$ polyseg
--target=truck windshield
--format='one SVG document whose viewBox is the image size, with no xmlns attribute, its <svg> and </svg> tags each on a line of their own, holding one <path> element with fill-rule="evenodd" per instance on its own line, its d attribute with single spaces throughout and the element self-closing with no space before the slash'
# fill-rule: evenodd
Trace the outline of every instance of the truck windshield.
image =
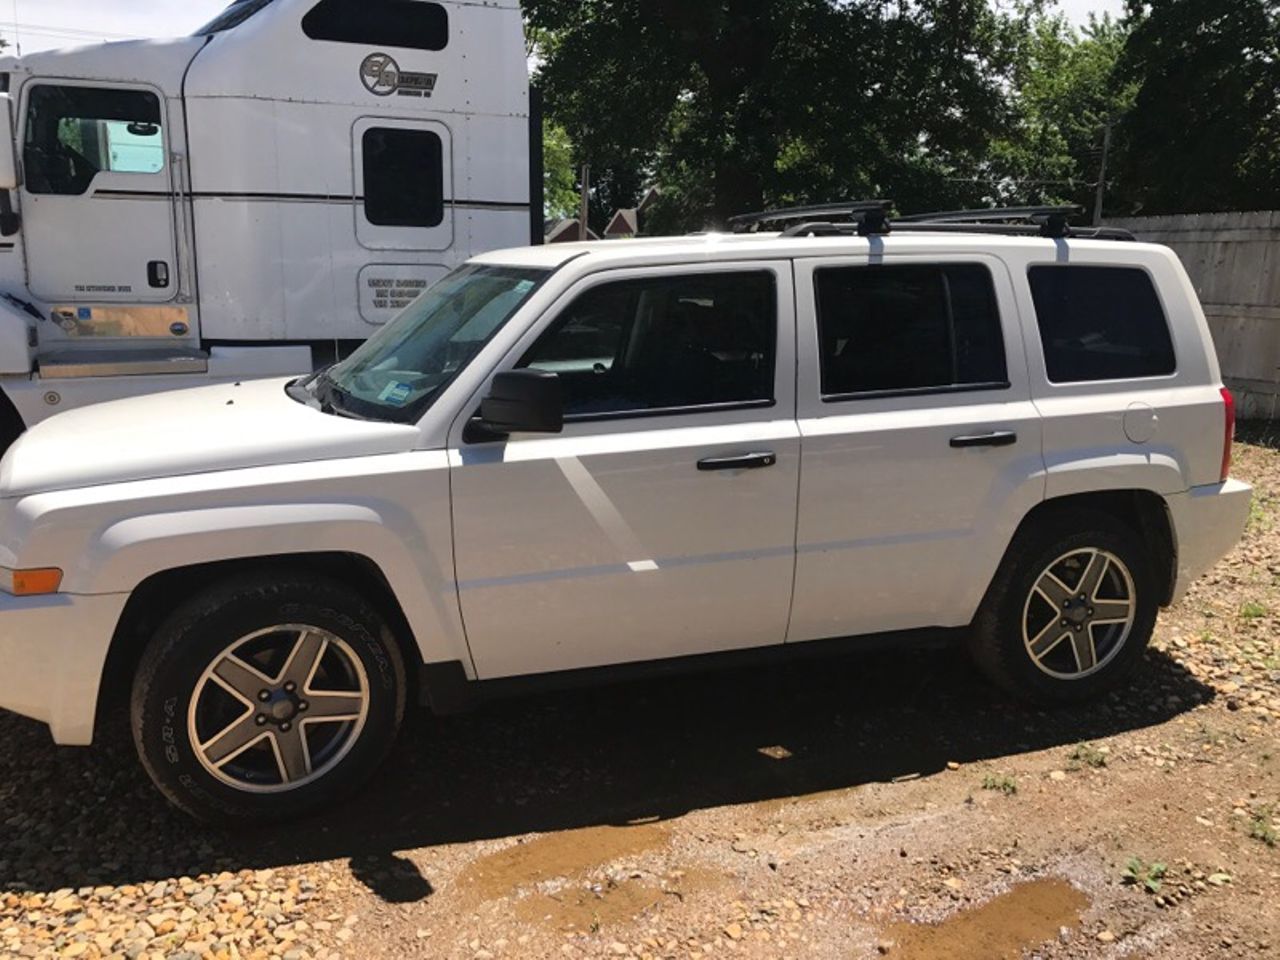
<svg viewBox="0 0 1280 960">
<path fill-rule="evenodd" d="M 407 423 L 416 422 L 448 385 L 506 323 L 548 275 L 546 270 L 467 264 L 438 282 L 347 359 L 318 377 L 310 387 L 313 397 L 330 410 L 362 418 Z"/>
<path fill-rule="evenodd" d="M 275 0 L 233 0 L 230 6 L 210 22 L 196 31 L 193 36 L 210 36 L 233 29 L 244 22 Z"/>
</svg>

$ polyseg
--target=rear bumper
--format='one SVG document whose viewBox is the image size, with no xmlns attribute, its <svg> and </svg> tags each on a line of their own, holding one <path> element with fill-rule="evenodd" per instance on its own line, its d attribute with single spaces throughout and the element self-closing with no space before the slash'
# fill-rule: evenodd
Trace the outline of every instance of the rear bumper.
<svg viewBox="0 0 1280 960">
<path fill-rule="evenodd" d="M 56 744 L 87 747 L 92 742 L 99 689 L 106 658 L 117 623 L 128 599 L 127 595 L 76 596 L 64 595 L 21 599 L 0 593 L 0 707 L 47 724 Z"/>
<path fill-rule="evenodd" d="M 1224 484 L 1193 488 L 1186 493 L 1168 498 L 1176 541 L 1178 564 L 1177 579 L 1173 600 L 1180 601 L 1194 582 L 1207 572 L 1240 542 L 1250 514 L 1253 492 L 1251 487 L 1239 481 L 1230 480 Z"/>
</svg>

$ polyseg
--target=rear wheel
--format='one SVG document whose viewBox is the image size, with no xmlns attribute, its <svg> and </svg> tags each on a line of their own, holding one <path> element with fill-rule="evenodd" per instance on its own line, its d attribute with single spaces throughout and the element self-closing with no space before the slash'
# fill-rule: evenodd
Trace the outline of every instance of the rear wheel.
<svg viewBox="0 0 1280 960">
<path fill-rule="evenodd" d="M 398 647 L 376 612 L 358 595 L 339 583 L 309 578 L 287 577 L 266 582 L 258 579 L 235 581 L 202 594 L 175 613 L 152 639 L 135 680 L 132 702 L 133 734 L 142 762 L 161 791 L 176 805 L 203 820 L 274 820 L 298 817 L 330 803 L 365 779 L 386 755 L 399 728 L 405 706 L 405 671 Z"/>
<path fill-rule="evenodd" d="M 1045 703 L 1080 701 L 1095 697 L 1120 685 L 1141 660 L 1154 629 L 1158 607 L 1152 563 L 1144 544 L 1134 533 L 1105 514 L 1082 510 L 1059 514 L 1019 534 L 1006 557 L 977 618 L 970 645 L 976 662 L 993 681 L 1014 695 Z"/>
</svg>

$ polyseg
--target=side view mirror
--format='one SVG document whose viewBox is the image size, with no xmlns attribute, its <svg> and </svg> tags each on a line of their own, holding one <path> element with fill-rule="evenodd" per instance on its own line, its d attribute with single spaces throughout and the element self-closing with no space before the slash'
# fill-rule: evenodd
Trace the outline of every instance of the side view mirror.
<svg viewBox="0 0 1280 960">
<path fill-rule="evenodd" d="M 524 433 L 539 433 L 560 434 L 564 426 L 564 401 L 562 384 L 557 374 L 530 370 L 516 370 L 495 375 L 489 395 L 482 401 L 480 414 L 484 427 L 493 432 L 501 434 Z"/>
<path fill-rule="evenodd" d="M 11 96 L 4 92 L 0 97 L 0 122 L 3 126 L 2 136 L 3 140 L 0 144 L 0 191 L 8 192 L 17 189 L 19 185 L 13 130 Z"/>
</svg>

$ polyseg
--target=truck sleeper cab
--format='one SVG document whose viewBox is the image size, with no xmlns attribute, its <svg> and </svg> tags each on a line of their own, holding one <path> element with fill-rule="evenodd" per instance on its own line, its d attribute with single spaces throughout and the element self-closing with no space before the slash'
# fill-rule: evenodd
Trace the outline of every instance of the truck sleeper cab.
<svg viewBox="0 0 1280 960">
<path fill-rule="evenodd" d="M 541 187 L 530 172 L 541 149 L 541 117 L 531 110 L 522 21 L 517 0 L 479 4 L 446 0 L 239 0 L 190 38 L 108 44 L 0 60 L 0 112 L 13 134 L 0 159 L 0 232 L 0 451 L 23 430 L 58 412 L 100 401 L 254 377 L 307 374 L 355 348 L 436 280 L 479 251 L 531 242 L 542 230 Z"/>
<path fill-rule="evenodd" d="M 171 801 L 202 819 L 267 819 L 300 815 L 360 781 L 386 756 L 407 703 L 418 691 L 439 711 L 510 685 L 796 651 L 816 642 L 943 631 L 964 638 L 988 677 L 1010 692 L 1035 702 L 1076 702 L 1114 688 L 1139 664 L 1158 615 L 1240 538 L 1251 490 L 1228 477 L 1232 414 L 1202 312 L 1182 268 L 1169 250 L 1150 245 L 926 232 L 880 237 L 717 236 L 502 251 L 476 258 L 445 278 L 349 358 L 324 374 L 167 394 L 160 415 L 137 399 L 69 413 L 27 433 L 0 464 L 0 661 L 0 704 L 48 723 L 58 743 L 89 744 L 100 700 L 127 692 L 141 761 Z"/>
</svg>

